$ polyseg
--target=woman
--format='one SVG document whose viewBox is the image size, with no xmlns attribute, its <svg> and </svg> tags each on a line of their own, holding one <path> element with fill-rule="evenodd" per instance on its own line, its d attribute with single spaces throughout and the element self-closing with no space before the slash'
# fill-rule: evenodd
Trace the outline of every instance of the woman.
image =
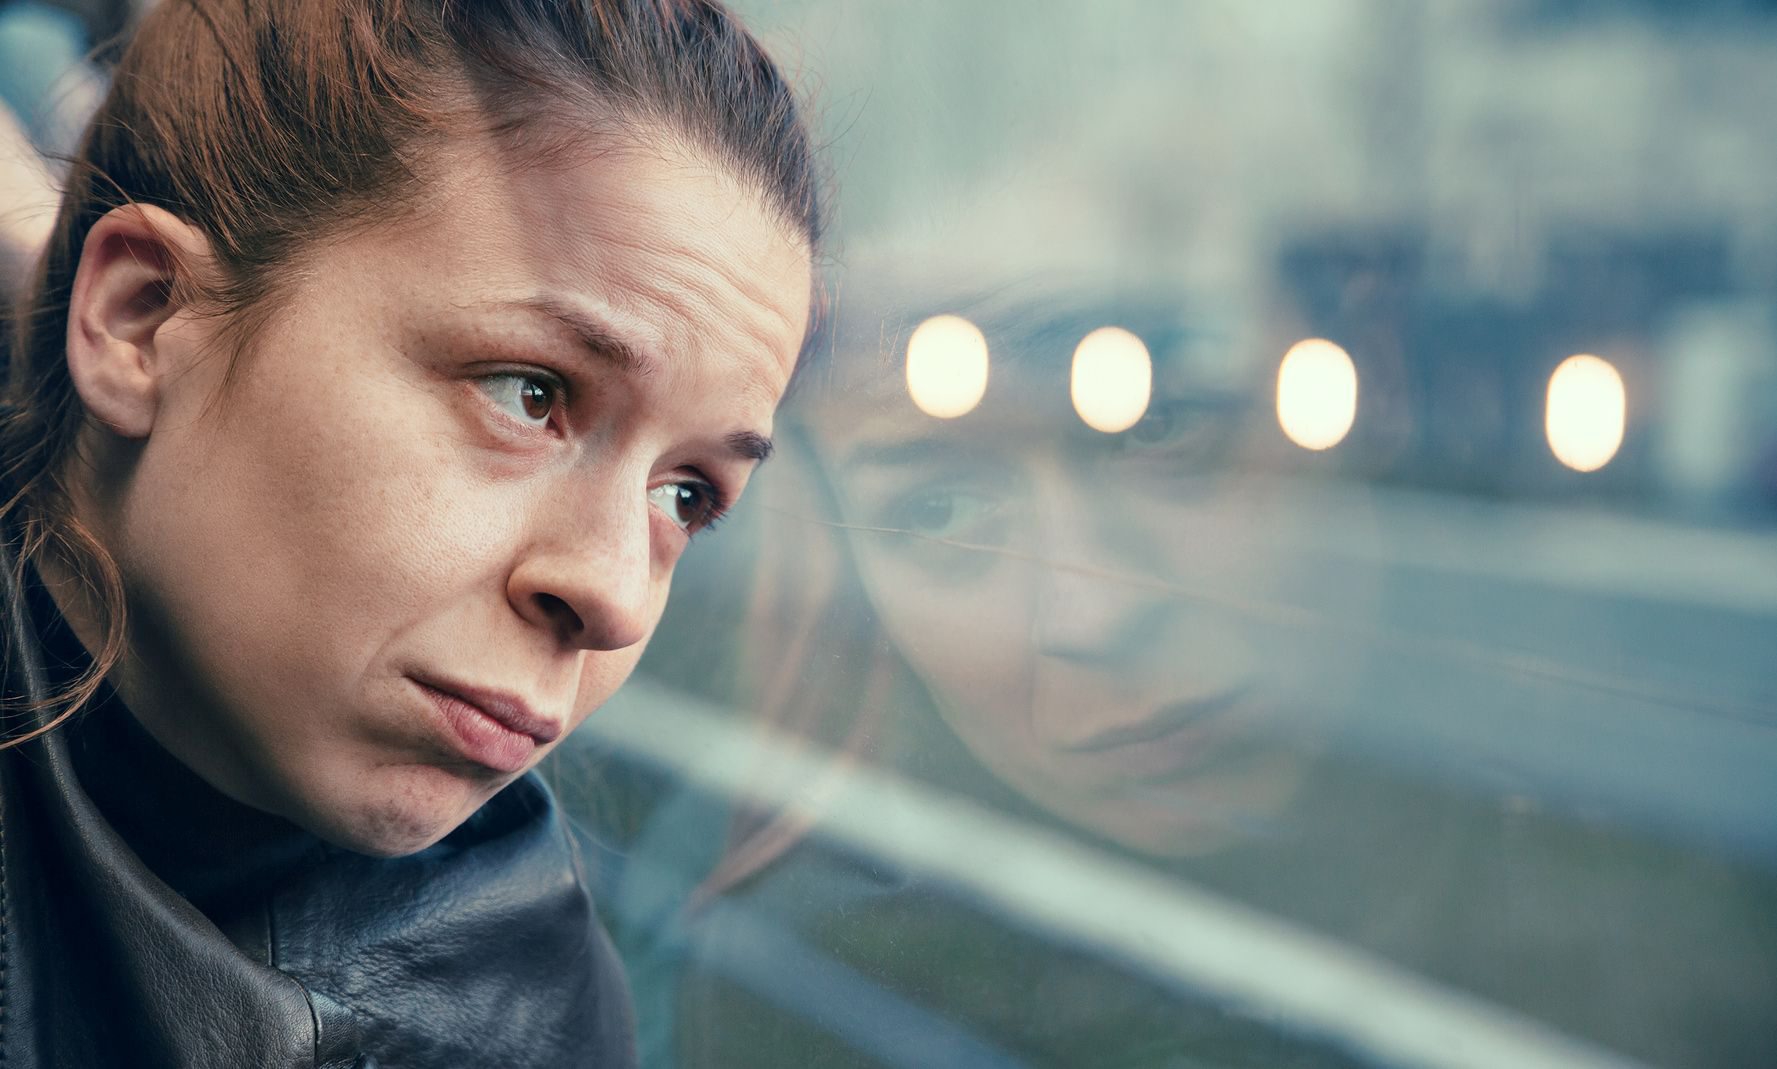
<svg viewBox="0 0 1777 1069">
<path fill-rule="evenodd" d="M 1161 868 L 1222 869 L 1304 849 L 1294 816 L 1328 744 L 1329 715 L 1351 683 L 1350 658 L 1334 655 L 1324 631 L 1294 626 L 1303 607 L 1332 604 L 1360 618 L 1373 598 L 1372 578 L 1352 568 L 1326 583 L 1288 543 L 1305 519 L 1250 474 L 1257 450 L 1250 377 L 1175 298 L 987 287 L 989 298 L 900 296 L 908 287 L 870 287 L 857 270 L 819 345 L 833 350 L 785 413 L 785 455 L 770 475 L 744 648 L 739 703 L 773 721 L 775 739 L 814 739 L 841 755 L 991 806 Z M 701 872 L 691 844 L 729 818 L 718 800 L 672 799 L 629 853 L 630 883 L 615 904 L 642 1004 L 676 1008 L 676 1027 L 662 1037 L 660 1009 L 650 1013 L 643 1048 L 659 1065 L 910 1064 L 1157 1065 L 1194 1057 L 1211 1064 L 1348 1064 L 1310 1044 L 1017 925 L 884 857 L 854 853 L 819 834 L 823 791 L 845 792 L 845 774 L 793 787 L 761 760 L 763 794 L 804 801 L 790 812 L 739 812 L 733 850 Z M 1152 362 L 1152 396 L 1134 424 L 1110 434 L 1085 425 L 1069 400 L 1070 359 L 1081 337 L 1113 324 L 1143 339 Z M 991 362 L 986 394 L 959 418 L 934 419 L 910 400 L 905 356 L 929 316 L 960 313 L 984 332 Z M 687 870 L 681 929 L 663 928 L 665 867 Z M 763 973 L 849 973 L 852 984 L 823 980 L 819 999 Z M 884 1057 L 910 1028 L 930 1037 L 924 1055 Z M 771 955 L 819 964 L 748 967 L 750 959 Z M 702 617 L 678 614 L 675 629 L 695 630 Z"/>
<path fill-rule="evenodd" d="M 676 559 L 738 496 L 762 457 L 804 333 L 819 220 L 810 148 L 790 90 L 756 43 L 712 0 L 167 2 L 145 19 L 90 130 L 12 347 L 0 441 L 6 475 L 8 748 L 0 752 L 0 1062 L 60 1066 L 423 1066 L 629 1064 L 628 999 L 564 824 L 530 768 L 620 685 L 658 619 Z"/>
<path fill-rule="evenodd" d="M 1027 297 L 1002 287 L 991 301 L 893 299 L 838 308 L 820 390 L 800 395 L 783 417 L 784 457 L 761 488 L 778 520 L 762 537 L 747 642 L 789 655 L 741 657 L 759 689 L 739 696 L 787 733 L 831 746 L 841 769 L 863 759 L 901 778 L 1008 813 L 1043 838 L 1065 835 L 1102 857 L 1244 906 L 1655 1064 L 1763 1064 L 1774 1051 L 1763 1008 L 1773 996 L 1769 874 L 1544 807 L 1521 778 L 1514 798 L 1453 784 L 1399 757 L 1431 750 L 1422 734 L 1379 749 L 1368 703 L 1391 696 L 1385 672 L 1424 649 L 1389 642 L 1374 622 L 1389 579 L 1350 548 L 1381 538 L 1360 492 L 1306 486 L 1268 474 L 1272 411 L 1227 344 L 1192 326 L 1189 311 L 1163 299 Z M 616 902 L 639 999 L 676 1009 L 668 1064 L 1350 1065 L 1363 1060 L 1278 1018 L 1255 1018 L 1190 985 L 1163 982 L 1094 944 L 1095 902 L 1081 881 L 1077 930 L 1019 917 L 822 826 L 822 791 L 845 792 L 844 773 L 814 784 L 764 766 L 762 797 L 798 800 L 789 812 L 749 813 L 691 793 L 667 803 L 630 853 L 631 886 Z M 907 371 L 921 321 L 959 312 L 981 328 L 991 360 L 986 392 L 967 414 L 938 420 L 910 400 Z M 1084 423 L 1069 383 L 1079 340 L 1110 324 L 1143 339 L 1153 386 L 1137 421 L 1107 432 Z M 691 827 L 738 830 L 726 858 L 693 857 Z M 657 931 L 672 865 L 683 871 L 678 930 Z M 993 859 L 998 843 L 963 841 L 950 846 Z M 1032 870 L 1008 864 L 1010 902 Z M 777 980 L 785 973 L 821 976 L 818 986 Z M 905 1056 L 910 1032 L 926 1040 L 920 1056 Z M 1282 352 L 1286 336 L 1249 349 Z M 768 953 L 796 966 L 753 964 Z"/>
<path fill-rule="evenodd" d="M 792 641 L 859 634 L 847 657 L 879 667 L 901 710 L 928 705 L 938 731 L 1022 798 L 1101 838 L 1154 858 L 1195 857 L 1268 836 L 1325 753 L 1336 712 L 1353 687 L 1355 652 L 1377 597 L 1375 573 L 1362 567 L 1329 568 L 1305 548 L 1331 523 L 1373 537 L 1373 521 L 1360 505 L 1326 513 L 1330 498 L 1288 492 L 1262 473 L 1270 461 L 1258 377 L 1241 352 L 1164 295 L 1003 286 L 975 299 L 960 285 L 944 296 L 863 298 L 864 284 L 852 279 L 852 308 L 839 307 L 821 341 L 835 352 L 786 414 L 789 452 L 766 491 L 784 519 L 767 536 L 749 635 L 789 627 Z M 961 418 L 932 418 L 910 400 L 903 357 L 922 321 L 958 311 L 986 334 L 990 388 Z M 1150 396 L 1125 428 L 1094 430 L 1076 413 L 1068 385 L 1077 342 L 1106 325 L 1141 347 L 1151 368 Z M 858 720 L 787 661 L 754 657 L 763 708 L 838 743 Z M 864 733 L 906 749 L 896 761 L 936 762 L 929 741 L 899 743 L 912 721 L 900 718 Z M 853 663 L 838 686 L 855 688 L 860 671 Z"/>
</svg>

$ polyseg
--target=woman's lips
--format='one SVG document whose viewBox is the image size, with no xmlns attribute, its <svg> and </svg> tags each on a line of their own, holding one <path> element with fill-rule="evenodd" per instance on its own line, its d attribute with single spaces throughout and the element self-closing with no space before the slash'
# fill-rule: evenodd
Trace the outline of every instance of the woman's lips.
<svg viewBox="0 0 1777 1069">
<path fill-rule="evenodd" d="M 524 769 L 540 745 L 545 745 L 561 735 L 561 725 L 533 713 L 520 699 L 498 692 L 451 683 L 437 684 L 414 679 L 415 685 L 439 712 L 452 735 L 457 749 L 469 760 L 502 773 L 516 773 Z"/>
<path fill-rule="evenodd" d="M 1212 696 L 1175 703 L 1161 708 L 1135 722 L 1107 728 L 1061 749 L 1071 760 L 1123 781 L 1162 781 L 1202 769 L 1224 751 L 1225 745 L 1258 712 L 1250 703 L 1250 688 L 1230 689 Z"/>
</svg>

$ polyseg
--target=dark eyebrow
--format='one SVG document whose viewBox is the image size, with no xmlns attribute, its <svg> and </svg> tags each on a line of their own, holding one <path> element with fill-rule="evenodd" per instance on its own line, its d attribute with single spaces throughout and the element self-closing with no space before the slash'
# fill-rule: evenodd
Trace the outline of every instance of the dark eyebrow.
<svg viewBox="0 0 1777 1069">
<path fill-rule="evenodd" d="M 770 438 L 752 431 L 739 431 L 727 435 L 724 440 L 730 451 L 745 459 L 756 462 L 763 462 L 771 456 L 774 451 L 774 444 Z"/>
<path fill-rule="evenodd" d="M 568 328 L 589 351 L 613 363 L 625 373 L 644 375 L 651 373 L 655 365 L 653 360 L 637 345 L 624 338 L 619 330 L 607 322 L 547 297 L 533 297 L 516 302 L 518 306 L 540 312 Z"/>
<path fill-rule="evenodd" d="M 597 318 L 545 296 L 520 300 L 518 305 L 544 314 L 570 329 L 588 350 L 614 363 L 623 371 L 630 374 L 647 375 L 653 371 L 655 364 L 639 347 L 630 343 L 611 325 Z M 725 436 L 724 443 L 731 453 L 751 462 L 763 462 L 774 453 L 774 445 L 770 437 L 751 431 L 736 431 Z"/>
</svg>

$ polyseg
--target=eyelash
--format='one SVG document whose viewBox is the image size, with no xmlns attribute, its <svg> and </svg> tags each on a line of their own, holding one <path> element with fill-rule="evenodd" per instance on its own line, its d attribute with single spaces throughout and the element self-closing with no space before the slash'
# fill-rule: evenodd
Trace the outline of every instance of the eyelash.
<svg viewBox="0 0 1777 1069">
<path fill-rule="evenodd" d="M 694 537 L 714 529 L 728 514 L 731 502 L 726 494 L 712 482 L 701 478 L 680 480 L 663 485 L 670 486 L 694 486 L 708 498 L 708 503 L 700 517 L 683 528 L 688 537 Z"/>
<path fill-rule="evenodd" d="M 683 526 L 668 513 L 668 520 L 686 534 L 686 538 L 692 538 L 711 529 L 729 514 L 729 498 L 708 479 L 696 478 L 692 479 L 674 479 L 649 490 L 650 500 L 659 491 L 677 487 L 695 487 L 707 500 L 704 509 Z M 661 511 L 673 510 L 672 500 L 661 504 Z"/>
</svg>

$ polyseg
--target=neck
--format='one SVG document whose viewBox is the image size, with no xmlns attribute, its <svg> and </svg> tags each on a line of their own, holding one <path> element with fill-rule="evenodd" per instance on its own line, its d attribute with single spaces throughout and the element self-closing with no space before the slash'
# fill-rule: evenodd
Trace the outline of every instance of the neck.
<svg viewBox="0 0 1777 1069">
<path fill-rule="evenodd" d="M 144 612 L 152 616 L 152 608 L 136 605 L 126 612 L 126 586 L 117 562 L 109 557 L 107 525 L 88 520 L 98 512 L 76 492 L 69 519 L 61 530 L 78 532 L 50 539 L 31 559 L 48 596 L 94 664 L 94 670 L 115 690 L 132 717 L 160 747 L 214 789 L 240 803 L 254 806 L 242 784 L 231 782 L 217 771 L 241 767 L 238 755 L 229 753 L 226 733 L 205 730 L 206 724 L 189 714 L 195 706 L 188 688 L 162 680 L 148 668 L 152 659 L 166 664 L 168 657 L 145 652 L 166 629 L 144 624 Z"/>
</svg>

